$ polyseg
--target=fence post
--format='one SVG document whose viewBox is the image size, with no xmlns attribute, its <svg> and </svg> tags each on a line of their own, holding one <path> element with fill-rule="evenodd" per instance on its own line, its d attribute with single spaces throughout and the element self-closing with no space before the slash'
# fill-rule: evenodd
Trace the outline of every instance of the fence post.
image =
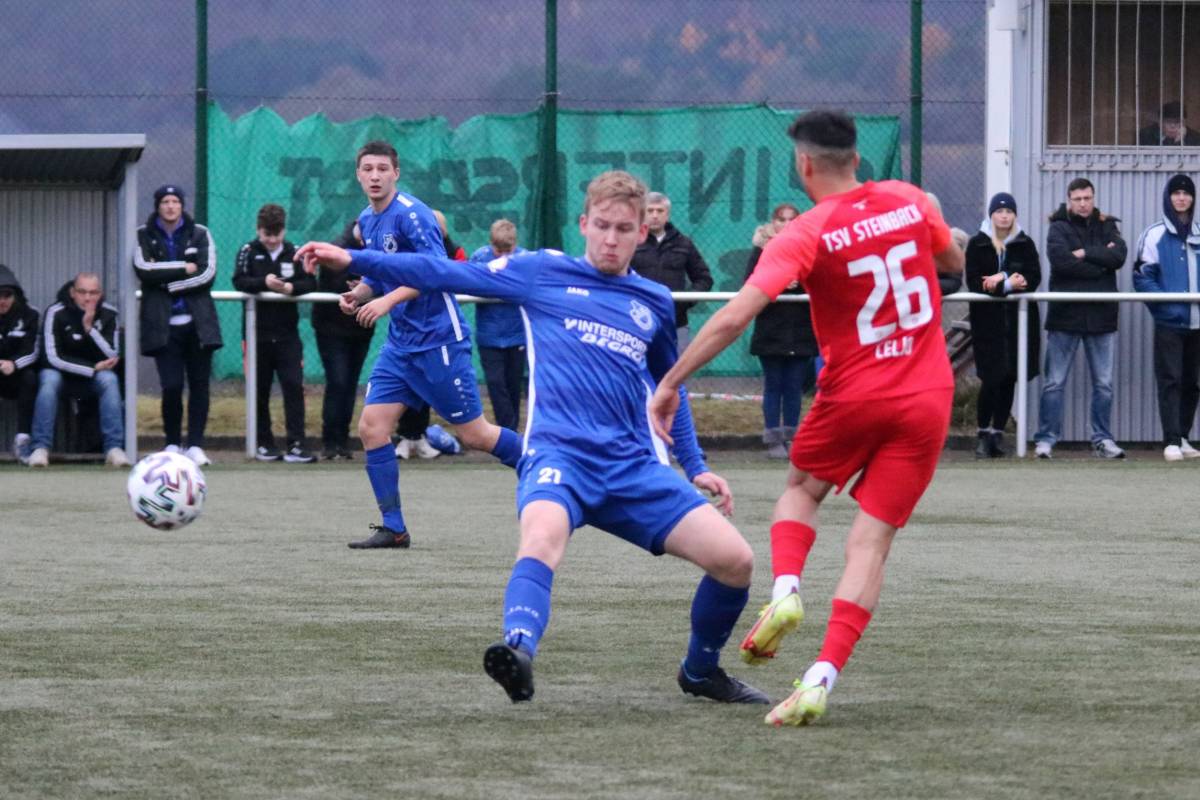
<svg viewBox="0 0 1200 800">
<path fill-rule="evenodd" d="M 245 305 L 244 322 L 244 358 L 246 417 L 245 450 L 247 459 L 254 459 L 257 448 L 257 367 L 256 296 L 249 295 L 244 298 Z"/>
<path fill-rule="evenodd" d="M 1029 317 L 1028 306 L 1029 300 L 1023 294 L 1018 300 L 1017 373 L 1016 456 L 1020 458 L 1025 457 L 1027 449 L 1028 427 L 1028 390 L 1027 385 L 1029 369 L 1028 364 L 1028 323 Z"/>
</svg>

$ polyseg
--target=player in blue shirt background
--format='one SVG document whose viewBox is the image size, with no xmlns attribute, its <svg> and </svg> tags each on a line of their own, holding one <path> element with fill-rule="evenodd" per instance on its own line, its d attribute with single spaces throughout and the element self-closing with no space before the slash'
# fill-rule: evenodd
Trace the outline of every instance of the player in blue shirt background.
<svg viewBox="0 0 1200 800">
<path fill-rule="evenodd" d="M 382 516 L 382 525 L 372 525 L 372 536 L 348 545 L 355 549 L 408 548 L 411 541 L 401 510 L 398 467 L 390 438 L 405 408 L 429 405 L 452 425 L 465 446 L 490 452 L 506 465 L 515 467 L 521 452 L 520 438 L 511 430 L 491 424 L 484 418 L 471 359 L 470 332 L 453 294 L 442 291 L 419 292 L 385 274 L 374 277 L 365 276 L 355 288 L 341 296 L 341 310 L 372 322 L 384 313 L 390 314 L 387 340 L 372 369 L 358 426 L 366 457 L 366 470 Z M 387 141 L 370 141 L 358 150 L 355 174 L 370 203 L 358 217 L 357 232 L 365 250 L 386 253 L 410 252 L 446 256 L 440 228 L 431 210 L 417 198 L 395 190 L 399 176 L 398 153 Z"/>
<path fill-rule="evenodd" d="M 648 233 L 644 218 L 646 187 L 630 174 L 614 170 L 592 180 L 579 224 L 586 241 L 586 257 L 576 259 L 550 249 L 466 265 L 428 254 L 351 253 L 326 243 L 308 243 L 298 253 L 312 270 L 319 263 L 427 291 L 456 291 L 505 300 L 520 305 L 526 328 L 530 382 L 526 430 L 517 493 L 521 543 L 504 598 L 504 638 L 486 649 L 483 666 L 515 702 L 530 700 L 534 692 L 532 661 L 549 620 L 552 581 L 573 530 L 591 524 L 656 555 L 668 553 L 690 561 L 705 570 L 692 602 L 690 643 L 676 678 L 684 692 L 724 702 L 768 703 L 766 695 L 725 673 L 719 666 L 719 655 L 746 603 L 753 565 L 753 552 L 738 531 L 695 487 L 716 495 L 721 512 L 732 513 L 733 501 L 726 481 L 708 469 L 696 439 L 684 388 L 671 435 L 687 481 L 669 466 L 667 446 L 651 430 L 646 408 L 658 379 L 675 361 L 675 314 L 669 291 L 629 270 L 632 252 Z"/>
</svg>

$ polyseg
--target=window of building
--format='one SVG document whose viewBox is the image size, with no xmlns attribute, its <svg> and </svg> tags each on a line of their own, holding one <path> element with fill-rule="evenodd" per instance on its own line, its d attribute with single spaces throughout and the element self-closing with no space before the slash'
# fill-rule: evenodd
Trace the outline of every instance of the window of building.
<svg viewBox="0 0 1200 800">
<path fill-rule="evenodd" d="M 1094 147 L 1135 146 L 1147 147 L 1200 146 L 1200 2 L 1126 2 L 1095 0 L 1052 0 L 1048 4 L 1046 60 L 1046 133 L 1049 146 Z"/>
</svg>

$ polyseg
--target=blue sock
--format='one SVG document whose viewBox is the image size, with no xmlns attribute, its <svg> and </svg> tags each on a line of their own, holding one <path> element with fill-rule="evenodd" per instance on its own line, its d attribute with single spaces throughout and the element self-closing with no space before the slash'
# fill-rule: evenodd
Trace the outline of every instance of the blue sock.
<svg viewBox="0 0 1200 800">
<path fill-rule="evenodd" d="M 532 657 L 536 654 L 538 644 L 550 619 L 551 591 L 554 571 L 542 561 L 527 557 L 517 561 L 513 568 L 504 598 L 504 639 L 510 646 L 522 649 Z"/>
<path fill-rule="evenodd" d="M 389 444 L 366 451 L 366 470 L 382 516 L 383 524 L 390 529 L 401 533 L 407 529 L 402 515 L 399 488 L 399 471 L 393 447 Z"/>
<path fill-rule="evenodd" d="M 501 427 L 499 436 L 496 443 L 490 453 L 497 457 L 504 465 L 515 469 L 522 454 L 522 441 L 520 436 L 510 429 Z"/>
<path fill-rule="evenodd" d="M 721 650 L 729 638 L 738 619 L 748 601 L 749 587 L 734 588 L 721 583 L 707 574 L 698 585 L 691 609 L 691 621 L 692 629 L 687 654 L 683 666 L 690 677 L 699 678 L 710 674 L 718 665 Z"/>
</svg>

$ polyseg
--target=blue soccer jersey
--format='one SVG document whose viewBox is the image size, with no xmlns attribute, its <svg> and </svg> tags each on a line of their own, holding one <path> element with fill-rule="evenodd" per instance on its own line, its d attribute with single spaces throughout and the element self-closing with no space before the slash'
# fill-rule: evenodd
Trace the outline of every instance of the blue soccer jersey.
<svg viewBox="0 0 1200 800">
<path fill-rule="evenodd" d="M 526 327 L 530 382 L 524 450 L 528 456 L 547 448 L 572 450 L 590 457 L 601 454 L 612 463 L 629 462 L 647 456 L 667 464 L 667 446 L 652 432 L 646 408 L 659 378 L 670 368 L 676 357 L 674 306 L 668 289 L 631 272 L 623 276 L 605 275 L 584 260 L 547 249 L 486 262 L 458 262 L 422 254 L 394 255 L 364 251 L 353 253 L 352 272 L 425 291 L 460 292 L 505 300 L 520 306 Z M 676 456 L 689 479 L 707 470 L 695 433 L 684 390 L 672 431 Z"/>
<path fill-rule="evenodd" d="M 358 223 L 365 249 L 385 253 L 425 253 L 444 257 L 445 249 L 440 228 L 430 209 L 417 198 L 398 192 L 384 212 L 376 213 L 370 205 L 359 215 Z M 470 338 L 470 332 L 453 294 L 431 290 L 410 301 L 398 304 L 391 309 L 387 343 L 388 348 L 403 352 L 422 351 Z M 379 297 L 403 285 L 386 276 L 379 278 L 364 276 L 364 280 Z"/>
</svg>

